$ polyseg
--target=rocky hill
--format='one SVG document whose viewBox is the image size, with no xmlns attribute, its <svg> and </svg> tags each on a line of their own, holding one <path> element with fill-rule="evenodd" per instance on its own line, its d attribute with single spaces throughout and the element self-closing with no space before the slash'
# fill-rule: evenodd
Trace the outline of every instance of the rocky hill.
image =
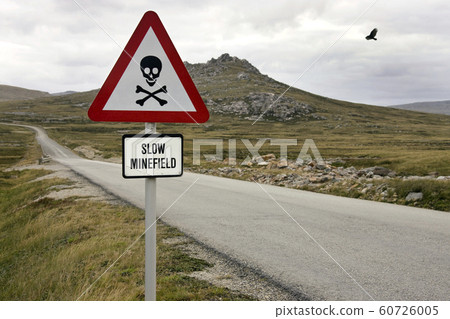
<svg viewBox="0 0 450 319">
<path fill-rule="evenodd" d="M 262 73 L 247 60 L 231 56 L 226 53 L 216 58 L 212 58 L 208 62 L 193 64 L 185 62 L 186 67 L 211 113 L 233 115 L 253 121 L 263 115 L 259 120 L 286 121 L 290 120 L 305 121 L 317 121 L 332 120 L 340 122 L 336 127 L 348 126 L 350 122 L 365 123 L 374 120 L 381 120 L 387 122 L 398 116 L 402 117 L 412 115 L 406 110 L 401 110 L 392 108 L 354 103 L 324 97 L 298 89 L 277 81 Z"/>
<path fill-rule="evenodd" d="M 0 101 L 24 100 L 51 96 L 49 93 L 36 90 L 31 90 L 13 86 L 5 85 L 0 85 Z"/>
<path fill-rule="evenodd" d="M 185 63 L 186 67 L 206 104 L 211 114 L 208 126 L 214 125 L 215 119 L 242 120 L 247 123 L 258 119 L 262 122 L 289 123 L 301 123 L 312 122 L 313 127 L 352 135 L 355 131 L 376 133 L 401 132 L 409 131 L 412 123 L 427 123 L 448 122 L 448 117 L 414 112 L 387 107 L 353 103 L 324 97 L 298 89 L 277 81 L 262 73 L 247 60 L 231 56 L 226 53 L 205 63 Z M 24 102 L 20 101 L 0 101 L 0 111 L 5 119 L 41 121 L 61 121 L 68 118 L 88 121 L 86 112 L 99 90 L 54 96 L 44 92 L 34 91 L 6 86 L 0 86 L 4 92 L 18 92 L 8 98 L 20 99 L 42 97 Z M 7 94 L 3 93 L 4 100 Z"/>
<path fill-rule="evenodd" d="M 262 73 L 247 60 L 231 56 L 226 53 L 205 63 L 192 64 L 185 61 L 187 69 L 212 115 L 222 115 L 254 121 L 254 120 L 282 122 L 291 121 L 307 121 L 320 122 L 322 126 L 328 129 L 339 129 L 364 126 L 377 129 L 381 129 L 380 125 L 373 122 L 391 123 L 394 118 L 418 117 L 417 113 L 392 108 L 353 103 L 327 98 L 292 87 L 277 81 Z M 0 85 L 0 101 L 8 101 L 22 99 L 33 99 L 37 97 L 44 97 L 34 101 L 32 106 L 23 105 L 17 106 L 19 112 L 23 112 L 22 107 L 31 107 L 48 120 L 49 112 L 53 114 L 56 110 L 49 106 L 53 104 L 70 106 L 70 108 L 57 108 L 59 115 L 87 118 L 84 109 L 89 107 L 98 90 L 71 94 L 60 94 L 52 95 L 48 93 Z M 13 105 L 5 104 L 6 111 L 11 112 Z"/>
<path fill-rule="evenodd" d="M 216 59 L 212 59 L 205 63 L 192 64 L 184 62 L 208 108 L 213 113 L 238 115 L 253 120 L 264 114 L 261 119 L 282 120 L 290 120 L 295 118 L 320 120 L 325 118 L 315 113 L 317 110 L 313 105 L 286 95 L 280 97 L 280 93 L 287 89 L 286 85 L 276 81 L 265 75 L 261 74 L 259 70 L 246 60 L 231 56 L 227 52 Z"/>
</svg>

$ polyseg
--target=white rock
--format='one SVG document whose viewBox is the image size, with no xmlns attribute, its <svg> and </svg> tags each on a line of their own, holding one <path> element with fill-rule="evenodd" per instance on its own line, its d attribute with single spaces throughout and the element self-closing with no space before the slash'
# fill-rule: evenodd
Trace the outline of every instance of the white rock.
<svg viewBox="0 0 450 319">
<path fill-rule="evenodd" d="M 423 193 L 419 192 L 409 192 L 411 193 L 407 193 L 409 194 L 407 195 L 405 200 L 408 202 L 409 201 L 417 201 L 422 199 L 423 197 Z"/>
</svg>

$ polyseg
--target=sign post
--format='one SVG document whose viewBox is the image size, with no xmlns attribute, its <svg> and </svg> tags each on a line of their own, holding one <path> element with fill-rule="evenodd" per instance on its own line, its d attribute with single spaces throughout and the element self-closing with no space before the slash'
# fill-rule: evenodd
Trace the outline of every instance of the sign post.
<svg viewBox="0 0 450 319">
<path fill-rule="evenodd" d="M 156 185 L 156 178 L 181 176 L 183 172 L 183 138 L 181 134 L 156 134 L 156 122 L 179 123 L 204 123 L 209 119 L 209 113 L 187 70 L 157 14 L 149 10 L 144 15 L 120 56 L 88 110 L 88 117 L 94 121 L 121 122 L 146 122 L 144 134 L 123 134 L 122 174 L 124 178 L 145 178 L 145 300 L 156 300 L 156 202 L 157 198 Z"/>
<path fill-rule="evenodd" d="M 144 278 L 145 292 L 145 301 L 156 301 L 156 233 L 157 229 L 156 220 L 156 177 L 149 177 L 145 179 L 145 231 L 146 229 L 145 238 L 145 274 Z M 145 133 L 148 134 L 156 133 L 156 123 L 145 123 Z"/>
<path fill-rule="evenodd" d="M 145 178 L 145 300 L 152 301 L 156 300 L 156 224 L 157 216 L 156 209 L 157 195 L 156 188 L 157 182 L 156 177 L 168 177 L 181 176 L 183 172 L 183 138 L 181 134 L 160 134 L 156 133 L 156 123 L 145 123 L 145 134 L 127 134 L 122 136 L 123 140 L 122 173 L 124 178 Z"/>
</svg>

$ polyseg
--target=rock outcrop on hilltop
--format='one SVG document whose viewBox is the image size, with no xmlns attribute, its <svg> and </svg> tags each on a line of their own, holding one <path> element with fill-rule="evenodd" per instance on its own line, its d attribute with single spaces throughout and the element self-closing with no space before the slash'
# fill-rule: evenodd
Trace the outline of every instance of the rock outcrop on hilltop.
<svg viewBox="0 0 450 319">
<path fill-rule="evenodd" d="M 245 115 L 247 119 L 253 120 L 258 118 L 262 113 L 264 118 L 267 118 L 279 120 L 290 120 L 296 117 L 302 117 L 313 113 L 314 109 L 309 105 L 298 101 L 292 98 L 278 95 L 273 93 L 260 93 L 252 92 L 241 100 L 232 101 L 231 103 L 223 105 L 218 105 L 217 103 L 211 102 L 210 103 L 216 113 L 227 114 Z"/>
<path fill-rule="evenodd" d="M 288 88 L 285 84 L 278 82 L 263 74 L 247 60 L 231 56 L 227 52 L 216 59 L 212 59 L 205 63 L 192 64 L 184 62 L 211 113 L 236 115 L 253 121 L 261 116 L 260 120 L 268 120 L 283 121 L 301 118 L 307 120 L 321 120 L 325 118 L 316 114 L 316 107 L 282 93 Z"/>
</svg>

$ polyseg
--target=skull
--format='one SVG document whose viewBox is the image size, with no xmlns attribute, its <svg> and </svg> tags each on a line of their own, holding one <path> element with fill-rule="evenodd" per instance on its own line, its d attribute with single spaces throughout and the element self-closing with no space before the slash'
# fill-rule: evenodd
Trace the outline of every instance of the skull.
<svg viewBox="0 0 450 319">
<path fill-rule="evenodd" d="M 140 66 L 142 73 L 148 84 L 148 85 L 153 86 L 156 82 L 157 78 L 161 75 L 160 74 L 162 68 L 162 64 L 161 61 L 158 57 L 154 56 L 147 56 L 142 59 L 142 61 L 141 59 Z"/>
</svg>

